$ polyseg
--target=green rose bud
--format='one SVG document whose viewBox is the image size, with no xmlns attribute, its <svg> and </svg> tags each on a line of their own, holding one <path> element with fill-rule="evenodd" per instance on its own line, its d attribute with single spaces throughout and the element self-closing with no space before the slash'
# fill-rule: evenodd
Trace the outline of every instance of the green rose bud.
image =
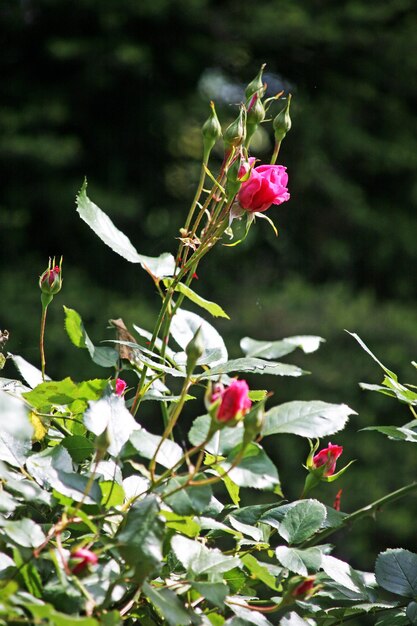
<svg viewBox="0 0 417 626">
<path fill-rule="evenodd" d="M 277 143 L 281 143 L 284 138 L 291 128 L 292 124 L 289 111 L 290 107 L 291 99 L 291 94 L 289 94 L 286 105 L 276 116 L 273 121 L 273 127 L 274 131 L 275 139 Z"/>
<path fill-rule="evenodd" d="M 265 68 L 265 64 L 263 64 L 255 78 L 248 84 L 245 91 L 245 95 L 248 100 L 256 92 L 262 91 L 261 95 L 263 95 L 264 90 L 264 85 L 262 77 L 264 68 Z"/>
<path fill-rule="evenodd" d="M 243 144 L 245 140 L 246 136 L 246 109 L 242 104 L 240 110 L 238 117 L 230 124 L 226 130 L 223 135 L 225 144 L 226 154 L 229 155 L 233 148 L 235 148 Z"/>
<path fill-rule="evenodd" d="M 185 351 L 187 356 L 187 360 L 186 369 L 187 375 L 191 375 L 196 365 L 199 358 L 203 355 L 205 347 L 202 337 L 201 325 L 197 330 L 190 342 L 186 345 Z"/>
<path fill-rule="evenodd" d="M 209 117 L 204 124 L 202 128 L 203 142 L 203 148 L 204 160 L 205 164 L 208 161 L 209 155 L 216 142 L 222 135 L 221 126 L 216 113 L 214 104 L 211 100 L 210 105 L 211 109 L 211 113 Z"/>
</svg>

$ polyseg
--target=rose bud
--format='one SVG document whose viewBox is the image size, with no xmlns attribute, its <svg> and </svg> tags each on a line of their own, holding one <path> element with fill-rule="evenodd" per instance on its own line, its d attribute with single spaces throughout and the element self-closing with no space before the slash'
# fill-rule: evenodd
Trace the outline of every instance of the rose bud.
<svg viewBox="0 0 417 626">
<path fill-rule="evenodd" d="M 127 386 L 127 384 L 123 379 L 119 378 L 117 378 L 115 384 L 115 391 L 116 395 L 121 396 L 124 392 Z"/>
<path fill-rule="evenodd" d="M 241 208 L 249 212 L 262 212 L 267 210 L 272 204 L 279 205 L 288 200 L 290 196 L 287 188 L 288 178 L 285 167 L 281 165 L 262 165 L 252 169 L 249 179 L 242 183 L 238 195 L 238 201 Z"/>
<path fill-rule="evenodd" d="M 217 421 L 222 422 L 229 422 L 241 419 L 251 407 L 252 403 L 248 395 L 249 387 L 246 381 L 242 380 L 235 380 L 221 393 L 220 402 L 216 416 Z"/>
<path fill-rule="evenodd" d="M 229 125 L 225 131 L 223 136 L 225 145 L 226 153 L 226 158 L 229 156 L 233 148 L 235 148 L 243 144 L 245 140 L 246 136 L 246 108 L 242 105 L 240 109 L 238 117 Z"/>
<path fill-rule="evenodd" d="M 49 259 L 48 268 L 44 271 L 40 277 L 39 282 L 39 286 L 43 294 L 49 296 L 53 296 L 57 294 L 61 289 L 62 285 L 62 256 L 59 265 L 55 265 L 55 257 L 53 260 Z"/>
<path fill-rule="evenodd" d="M 337 459 L 340 457 L 343 451 L 343 447 L 329 443 L 327 448 L 325 448 L 314 455 L 312 461 L 312 465 L 313 469 L 322 468 L 324 469 L 323 476 L 326 477 L 333 475 L 335 471 Z"/>
<path fill-rule="evenodd" d="M 289 94 L 286 105 L 276 116 L 273 121 L 273 127 L 274 131 L 275 139 L 277 143 L 281 143 L 284 138 L 291 128 L 292 123 L 289 112 L 291 100 L 291 94 Z"/>
<path fill-rule="evenodd" d="M 204 163 L 207 163 L 209 155 L 217 140 L 221 137 L 222 133 L 221 126 L 216 113 L 214 104 L 211 100 L 210 105 L 211 109 L 211 113 L 209 117 L 204 124 L 202 128 L 203 142 L 203 159 Z"/>
<path fill-rule="evenodd" d="M 294 588 L 291 593 L 294 598 L 301 599 L 305 599 L 311 596 L 314 590 L 315 582 L 315 577 L 308 577 Z"/>
<path fill-rule="evenodd" d="M 98 558 L 96 554 L 90 550 L 86 548 L 80 548 L 71 553 L 70 561 L 72 566 L 71 567 L 71 571 L 73 575 L 78 575 L 85 571 L 89 566 L 96 565 L 98 561 Z"/>
<path fill-rule="evenodd" d="M 262 76 L 264 68 L 265 68 L 265 64 L 263 64 L 260 69 L 257 75 L 247 86 L 245 90 L 245 95 L 248 100 L 252 95 L 256 93 L 261 91 L 261 95 L 263 95 L 264 88 L 265 89 Z"/>
</svg>

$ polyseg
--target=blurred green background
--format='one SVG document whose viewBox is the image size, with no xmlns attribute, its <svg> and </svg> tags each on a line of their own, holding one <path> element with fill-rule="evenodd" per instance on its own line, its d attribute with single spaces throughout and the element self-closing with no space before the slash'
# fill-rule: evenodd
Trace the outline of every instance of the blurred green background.
<svg viewBox="0 0 417 626">
<path fill-rule="evenodd" d="M 200 130 L 213 98 L 223 125 L 234 119 L 245 85 L 266 61 L 265 77 L 271 95 L 283 89 L 293 93 L 293 128 L 281 149 L 280 162 L 289 167 L 291 202 L 269 210 L 281 233 L 277 239 L 265 222 L 258 222 L 243 245 L 236 248 L 219 247 L 200 267 L 196 291 L 220 303 L 232 317 L 231 322 L 213 322 L 225 336 L 232 356 L 239 356 L 239 338 L 276 339 L 294 334 L 319 334 L 328 340 L 317 353 L 307 356 L 297 354 L 288 359 L 312 371 L 312 376 L 297 380 L 258 379 L 251 384 L 274 390 L 274 400 L 313 399 L 348 403 L 357 412 L 346 431 L 332 438 L 345 446 L 344 460 L 358 460 L 338 484 L 324 486 L 318 494 L 330 505 L 338 489 L 343 486 L 342 509 L 350 511 L 416 478 L 415 448 L 409 443 L 388 442 L 382 435 L 357 431 L 373 424 L 404 424 L 412 416 L 394 400 L 359 391 L 358 381 L 379 383 L 383 373 L 344 330 L 355 331 L 404 382 L 417 382 L 410 361 L 417 356 L 416 268 L 417 142 L 416 98 L 417 94 L 417 7 L 414 0 L 256 0 L 77 0 L 2 0 L 0 7 L 0 181 L 0 328 L 10 330 L 9 350 L 37 364 L 40 307 L 37 280 L 50 256 L 64 254 L 64 288 L 50 309 L 47 336 L 48 371 L 52 377 L 103 376 L 84 353 L 70 344 L 63 329 L 62 304 L 78 309 L 94 342 L 110 336 L 106 320 L 122 316 L 130 328 L 133 322 L 150 329 L 159 301 L 145 273 L 111 252 L 94 235 L 75 213 L 74 198 L 86 174 L 91 198 L 106 211 L 141 253 L 152 255 L 177 249 L 175 238 L 187 212 L 199 170 Z M 415 530 L 417 498 L 409 497 L 337 538 L 337 553 L 358 568 L 371 569 L 378 549 L 399 546 L 417 550 Z M 286 496 L 297 497 L 303 479 L 300 468 L 307 454 L 306 441 L 284 436 L 267 445 L 277 462 Z M 269 160 L 272 139 L 264 132 L 258 136 L 256 157 Z M 150 417 L 157 431 L 160 418 L 156 408 Z M 8 364 L 5 376 L 16 375 Z"/>
</svg>

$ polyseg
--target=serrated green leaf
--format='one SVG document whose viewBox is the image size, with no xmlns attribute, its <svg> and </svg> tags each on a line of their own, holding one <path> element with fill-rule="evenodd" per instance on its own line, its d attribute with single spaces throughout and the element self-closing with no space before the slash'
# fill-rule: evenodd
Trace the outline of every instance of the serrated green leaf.
<svg viewBox="0 0 417 626">
<path fill-rule="evenodd" d="M 210 485 L 192 486 L 185 486 L 188 480 L 188 476 L 182 477 L 175 477 L 169 480 L 163 488 L 159 489 L 164 500 L 173 510 L 176 513 L 180 515 L 200 514 L 204 512 L 211 500 L 212 492 Z M 168 494 L 177 489 L 180 489 L 171 495 L 163 495 Z M 199 476 L 193 479 L 198 480 Z"/>
<path fill-rule="evenodd" d="M 48 448 L 41 452 L 30 456 L 27 460 L 26 466 L 29 472 L 41 486 L 47 489 L 52 488 L 61 494 L 77 502 L 84 500 L 86 504 L 93 504 L 101 501 L 101 493 L 96 480 L 90 486 L 89 492 L 85 497 L 85 491 L 89 482 L 88 476 L 82 475 L 73 471 L 71 458 L 67 450 L 60 445 L 50 448 Z"/>
<path fill-rule="evenodd" d="M 117 364 L 119 357 L 118 351 L 110 347 L 95 346 L 88 335 L 85 329 L 80 315 L 73 309 L 64 306 L 65 316 L 65 327 L 68 335 L 73 344 L 78 348 L 87 349 L 93 361 L 98 365 L 105 367 L 113 367 Z"/>
<path fill-rule="evenodd" d="M 36 548 L 40 546 L 46 538 L 40 526 L 30 519 L 25 518 L 17 521 L 7 521 L 3 527 L 3 530 L 10 540 L 20 546 L 30 548 Z"/>
<path fill-rule="evenodd" d="M 354 572 L 348 563 L 329 555 L 322 554 L 321 567 L 326 574 L 332 579 L 348 589 L 358 593 L 361 591 L 354 579 Z"/>
<path fill-rule="evenodd" d="M 241 557 L 242 562 L 251 574 L 251 578 L 255 578 L 258 579 L 270 588 L 276 591 L 278 590 L 276 584 L 276 578 L 271 574 L 267 568 L 267 565 L 260 562 L 251 554 L 246 554 Z"/>
<path fill-rule="evenodd" d="M 16 467 L 23 467 L 28 453 L 32 446 L 33 427 L 29 419 L 27 409 L 22 401 L 10 396 L 5 391 L 0 391 L 0 459 Z"/>
<path fill-rule="evenodd" d="M 122 486 L 113 481 L 100 481 L 99 485 L 101 490 L 102 494 L 101 504 L 107 508 L 115 507 L 120 505 L 124 503 L 125 498 L 125 494 Z"/>
<path fill-rule="evenodd" d="M 362 430 L 377 431 L 381 433 L 386 435 L 389 439 L 398 441 L 417 442 L 417 433 L 410 429 L 404 427 L 386 426 L 374 426 L 361 429 Z"/>
<path fill-rule="evenodd" d="M 170 511 L 161 511 L 161 515 L 165 518 L 166 522 L 166 527 L 171 528 L 175 530 L 179 533 L 192 538 L 197 537 L 199 533 L 201 527 L 193 517 L 187 516 L 179 515 Z"/>
<path fill-rule="evenodd" d="M 411 552 L 403 549 L 390 549 L 380 553 L 376 561 L 375 572 L 376 579 L 378 584 L 385 589 L 399 595 L 412 598 L 417 595 L 417 554 Z"/>
<path fill-rule="evenodd" d="M 202 380 L 233 372 L 258 374 L 262 374 L 297 377 L 307 373 L 298 367 L 278 362 L 273 362 L 257 358 L 252 358 L 248 357 L 231 360 L 211 368 L 198 378 Z"/>
<path fill-rule="evenodd" d="M 31 364 L 22 357 L 20 356 L 11 354 L 10 356 L 14 364 L 30 388 L 34 388 L 39 384 L 43 382 L 42 374 L 41 370 L 40 370 Z M 45 380 L 49 380 L 49 376 L 45 376 Z"/>
<path fill-rule="evenodd" d="M 94 451 L 94 447 L 91 441 L 85 437 L 80 435 L 73 435 L 65 437 L 61 442 L 61 445 L 67 449 L 72 459 L 76 463 L 81 463 L 91 457 Z"/>
<path fill-rule="evenodd" d="M 143 591 L 154 605 L 155 605 L 162 614 L 164 618 L 170 626 L 187 626 L 192 623 L 191 617 L 186 610 L 180 600 L 174 592 L 166 588 L 158 589 L 153 587 L 147 583 L 144 583 L 143 587 Z"/>
<path fill-rule="evenodd" d="M 214 456 L 225 455 L 232 451 L 238 445 L 242 442 L 244 431 L 243 426 L 239 424 L 232 428 L 225 428 L 216 432 L 206 445 L 205 449 Z M 213 419 L 208 415 L 202 415 L 195 419 L 188 434 L 189 441 L 195 446 L 200 445 L 206 440 Z"/>
<path fill-rule="evenodd" d="M 173 338 L 180 347 L 185 350 L 199 328 L 202 343 L 204 346 L 204 351 L 197 364 L 210 364 L 215 365 L 227 361 L 228 355 L 224 341 L 216 329 L 199 315 L 179 308 L 172 319 L 170 331 Z M 184 352 L 181 359 L 178 358 L 182 355 L 176 355 L 176 361 L 186 363 L 186 356 Z"/>
<path fill-rule="evenodd" d="M 290 544 L 299 544 L 306 540 L 319 530 L 323 523 L 326 517 L 326 510 L 325 506 L 316 500 L 309 499 L 301 501 L 296 504 L 286 513 L 278 529 L 279 534 Z"/>
<path fill-rule="evenodd" d="M 217 607 L 221 607 L 224 605 L 224 601 L 226 597 L 230 591 L 227 585 L 223 581 L 215 583 L 209 582 L 196 582 L 196 581 L 192 583 L 192 587 L 204 598 Z"/>
<path fill-rule="evenodd" d="M 88 430 L 98 436 L 106 431 L 109 442 L 108 452 L 113 456 L 118 456 L 134 430 L 138 428 L 138 425 L 126 406 L 123 398 L 113 394 L 109 394 L 98 400 L 89 403 L 89 407 L 85 413 L 83 418 L 84 424 Z"/>
<path fill-rule="evenodd" d="M 279 483 L 279 479 L 277 469 L 265 452 L 258 444 L 252 443 L 245 450 L 244 456 L 237 466 L 230 469 L 239 452 L 239 447 L 232 452 L 225 461 L 221 463 L 219 472 L 221 476 L 222 471 L 228 471 L 228 475 L 234 483 L 241 487 L 249 487 L 266 490 L 273 490 Z"/>
<path fill-rule="evenodd" d="M 209 301 L 203 298 L 196 293 L 189 287 L 183 283 L 179 282 L 175 287 L 175 291 L 176 291 L 182 294 L 195 304 L 209 312 L 212 316 L 216 317 L 220 317 L 230 319 L 230 318 L 221 307 L 217 304 L 211 301 Z M 174 279 L 165 279 L 164 284 L 169 287 L 172 283 Z"/>
<path fill-rule="evenodd" d="M 177 558 L 188 572 L 197 575 L 209 575 L 218 577 L 225 572 L 227 572 L 240 565 L 240 561 L 238 557 L 230 556 L 225 554 L 220 550 L 216 548 L 210 549 L 198 541 L 189 539 L 179 535 L 175 535 L 171 541 L 171 546 Z"/>
<path fill-rule="evenodd" d="M 116 539 L 120 553 L 128 565 L 135 569 L 136 578 L 140 581 L 144 580 L 147 576 L 159 567 L 162 562 L 162 543 L 164 535 L 164 524 L 159 518 L 159 505 L 155 496 L 150 495 L 134 504 L 129 510 L 123 525 L 116 535 Z"/>
<path fill-rule="evenodd" d="M 279 546 L 276 550 L 276 555 L 279 562 L 285 567 L 291 571 L 302 576 L 307 576 L 311 571 L 315 572 L 320 568 L 321 562 L 321 551 L 317 548 L 299 549 L 283 546 Z"/>
<path fill-rule="evenodd" d="M 287 433 L 312 438 L 318 438 L 333 434 L 343 429 L 348 419 L 348 415 L 357 414 L 345 404 L 337 405 L 319 401 L 293 401 L 274 407 L 266 412 L 262 429 L 262 435 L 265 436 L 281 433 Z"/>
<path fill-rule="evenodd" d="M 129 440 L 130 442 L 137 451 L 144 457 L 148 459 L 152 459 L 162 439 L 162 436 L 151 434 L 143 428 L 138 428 L 131 433 Z M 165 439 L 158 451 L 156 459 L 157 463 L 167 468 L 171 468 L 182 458 L 183 454 L 182 448 L 175 442 L 168 439 Z"/>
<path fill-rule="evenodd" d="M 95 204 L 87 197 L 87 182 L 85 181 L 76 199 L 77 211 L 80 216 L 102 241 L 115 252 L 127 260 L 132 263 L 139 263 L 145 270 L 150 272 L 154 276 L 159 278 L 173 276 L 175 269 L 175 259 L 170 253 L 164 253 L 158 257 L 149 257 L 138 253 L 126 235 L 116 228 L 108 216 Z"/>
</svg>

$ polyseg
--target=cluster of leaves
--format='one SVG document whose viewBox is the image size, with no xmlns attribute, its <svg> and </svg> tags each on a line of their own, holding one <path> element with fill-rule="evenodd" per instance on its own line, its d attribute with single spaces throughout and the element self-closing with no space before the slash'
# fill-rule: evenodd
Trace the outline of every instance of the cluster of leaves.
<svg viewBox="0 0 417 626">
<path fill-rule="evenodd" d="M 195 418 L 188 433 L 188 444 L 179 445 L 174 439 L 149 432 L 133 416 L 134 400 L 115 394 L 114 377 L 75 382 L 69 378 L 60 381 L 42 380 L 41 372 L 18 355 L 9 355 L 24 381 L 1 378 L 0 403 L 1 516 L 0 531 L 0 618 L 4 624 L 20 623 L 57 625 L 112 626 L 123 623 L 222 626 L 269 625 L 275 622 L 287 626 L 332 626 L 362 613 L 381 613 L 380 625 L 417 623 L 415 598 L 417 594 L 416 555 L 404 550 L 389 550 L 378 557 L 375 574 L 359 572 L 331 554 L 332 546 L 322 540 L 362 516 L 363 510 L 347 515 L 310 498 L 285 502 L 277 468 L 262 447 L 262 439 L 287 433 L 309 439 L 331 436 L 345 426 L 352 409 L 319 401 L 293 401 L 263 409 L 268 399 L 266 390 L 251 390 L 252 408 L 242 422 L 211 432 L 212 416 L 206 413 Z M 299 348 L 308 353 L 320 347 L 320 337 L 300 336 L 266 343 L 246 337 L 240 342 L 244 356 L 230 361 L 224 341 L 209 321 L 178 307 L 171 324 L 172 345 L 154 341 L 154 350 L 148 349 L 151 333 L 135 325 L 136 336 L 120 333 L 114 348 L 93 345 L 76 310 L 65 307 L 66 331 L 75 346 L 88 350 L 96 365 L 116 368 L 115 377 L 128 370 L 145 382 L 142 399 L 160 406 L 170 422 L 180 405 L 196 400 L 188 391 L 204 389 L 214 380 L 230 381 L 229 375 L 245 373 L 298 377 L 304 373 L 300 368 L 276 360 Z M 142 264 L 152 276 L 162 280 L 173 274 L 173 256 L 143 257 L 88 198 L 84 187 L 77 201 L 80 214 L 104 241 L 129 260 Z M 71 557 L 81 546 L 98 554 L 98 564 L 81 575 L 71 566 Z M 187 368 L 187 348 L 199 327 L 204 349 L 190 378 Z M 240 507 L 240 490 L 254 489 L 269 492 L 268 503 Z M 383 388 L 394 394 L 409 392 L 388 369 Z M 220 312 L 217 306 L 190 295 L 192 300 L 216 316 Z M 310 580 L 309 594 L 300 592 L 300 584 Z M 188 379 L 188 384 L 178 392 L 178 384 Z M 405 400 L 416 403 L 409 394 Z"/>
</svg>

